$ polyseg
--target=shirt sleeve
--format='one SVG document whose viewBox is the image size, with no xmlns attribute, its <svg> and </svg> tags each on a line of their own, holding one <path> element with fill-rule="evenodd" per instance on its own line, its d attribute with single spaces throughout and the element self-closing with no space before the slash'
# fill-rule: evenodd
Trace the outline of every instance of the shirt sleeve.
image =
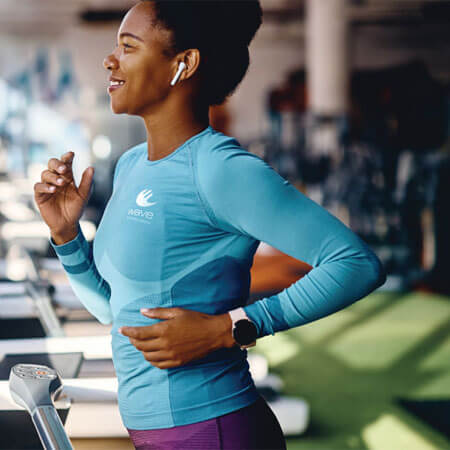
<svg viewBox="0 0 450 450">
<path fill-rule="evenodd" d="M 112 314 L 109 301 L 111 292 L 108 284 L 100 275 L 95 265 L 92 249 L 92 243 L 88 243 L 83 234 L 80 227 L 79 232 L 73 240 L 57 246 L 51 238 L 51 244 L 63 266 L 69 280 L 70 284 L 76 295 L 90 313 L 99 320 L 102 324 L 108 324 L 112 322 Z"/>
<path fill-rule="evenodd" d="M 57 246 L 51 238 L 50 243 L 63 266 L 69 280 L 69 282 L 75 294 L 89 312 L 103 324 L 108 324 L 112 322 L 112 313 L 110 305 L 110 299 L 111 293 L 109 284 L 102 278 L 95 264 L 93 256 L 93 243 L 88 243 L 79 227 L 77 236 L 73 240 Z M 121 165 L 125 154 L 118 161 L 114 170 L 113 183 L 113 189 L 114 189 Z"/>
<path fill-rule="evenodd" d="M 113 318 L 110 303 L 111 292 L 109 284 L 101 276 L 97 269 L 93 255 L 93 242 L 88 244 L 79 226 L 78 234 L 73 240 L 61 245 L 56 245 L 52 239 L 49 240 L 63 266 L 72 288 L 79 299 L 89 312 L 103 324 L 108 324 L 112 322 Z M 113 181 L 113 191 L 116 187 L 121 173 L 125 171 L 130 161 L 137 153 L 139 146 L 136 146 L 121 155 L 114 170 Z"/>
<path fill-rule="evenodd" d="M 260 158 L 239 147 L 231 147 L 212 150 L 201 155 L 197 162 L 197 174 L 200 193 L 211 221 L 218 227 L 226 231 L 243 234 L 265 242 L 285 253 L 309 264 L 314 268 L 309 273 L 292 285 L 276 295 L 262 299 L 244 308 L 249 318 L 257 325 L 259 337 L 308 323 L 333 313 L 353 303 L 384 283 L 385 275 L 379 260 L 366 244 L 346 226 L 320 206 L 308 198 L 280 176 Z"/>
</svg>

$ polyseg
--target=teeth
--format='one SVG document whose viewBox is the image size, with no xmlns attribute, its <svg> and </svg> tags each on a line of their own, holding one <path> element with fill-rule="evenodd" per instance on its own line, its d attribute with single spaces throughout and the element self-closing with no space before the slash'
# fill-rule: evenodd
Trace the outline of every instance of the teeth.
<svg viewBox="0 0 450 450">
<path fill-rule="evenodd" d="M 122 85 L 126 82 L 122 81 L 110 81 L 110 85 L 113 86 Z"/>
</svg>

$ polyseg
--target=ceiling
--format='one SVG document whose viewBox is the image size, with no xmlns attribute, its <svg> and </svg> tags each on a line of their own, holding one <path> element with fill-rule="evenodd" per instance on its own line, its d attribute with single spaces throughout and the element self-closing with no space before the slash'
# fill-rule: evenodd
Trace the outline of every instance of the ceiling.
<svg viewBox="0 0 450 450">
<path fill-rule="evenodd" d="M 102 20 L 118 20 L 125 11 L 135 4 L 136 0 L 0 0 L 0 31 L 16 34 L 33 33 L 58 32 L 81 21 L 98 23 Z M 412 24 L 423 21 L 440 22 L 450 22 L 450 0 L 349 0 L 349 12 L 352 23 L 357 25 L 374 24 Z M 301 21 L 304 15 L 305 0 L 261 0 L 264 12 L 265 21 L 280 22 L 284 23 Z"/>
</svg>

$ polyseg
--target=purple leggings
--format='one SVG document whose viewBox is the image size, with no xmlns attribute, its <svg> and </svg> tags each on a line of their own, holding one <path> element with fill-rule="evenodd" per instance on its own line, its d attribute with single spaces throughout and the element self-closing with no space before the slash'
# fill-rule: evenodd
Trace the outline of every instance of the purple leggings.
<svg viewBox="0 0 450 450">
<path fill-rule="evenodd" d="M 264 399 L 260 396 L 256 402 L 246 407 L 219 417 L 192 424 L 163 429 L 147 430 L 134 430 L 128 429 L 132 442 L 137 450 L 286 450 L 286 445 L 279 422 Z"/>
</svg>

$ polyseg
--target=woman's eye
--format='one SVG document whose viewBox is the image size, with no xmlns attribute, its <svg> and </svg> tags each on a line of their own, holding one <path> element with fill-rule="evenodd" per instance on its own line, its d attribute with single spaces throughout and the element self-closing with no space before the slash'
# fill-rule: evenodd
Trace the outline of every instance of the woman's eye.
<svg viewBox="0 0 450 450">
<path fill-rule="evenodd" d="M 132 48 L 132 46 L 126 43 L 123 43 L 123 47 L 126 48 Z"/>
</svg>

